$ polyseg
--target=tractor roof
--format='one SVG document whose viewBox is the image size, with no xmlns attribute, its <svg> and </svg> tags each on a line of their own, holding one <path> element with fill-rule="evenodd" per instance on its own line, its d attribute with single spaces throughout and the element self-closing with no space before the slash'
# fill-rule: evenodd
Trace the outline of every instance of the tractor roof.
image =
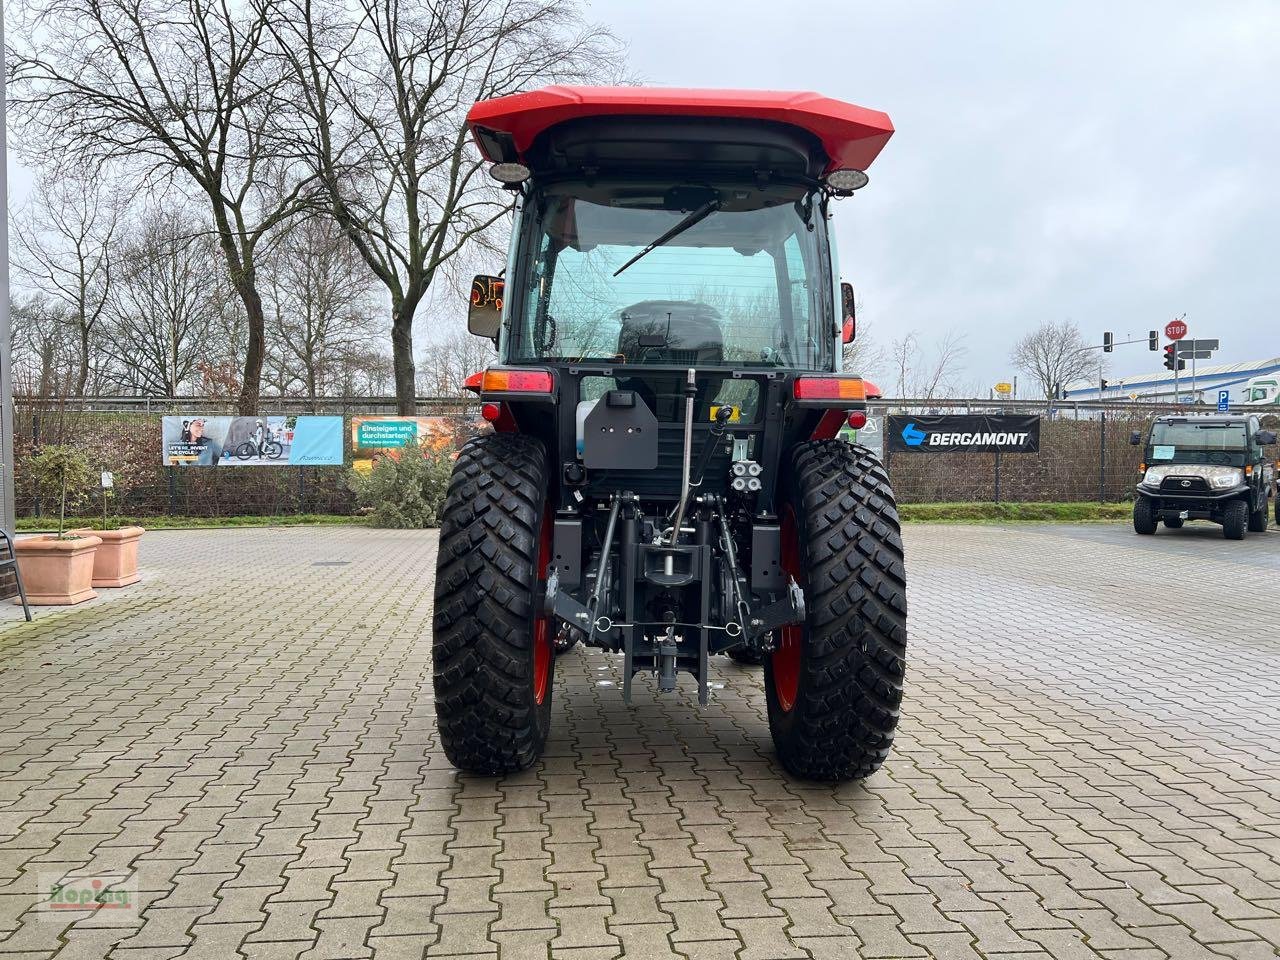
<svg viewBox="0 0 1280 960">
<path fill-rule="evenodd" d="M 794 126 L 817 138 L 828 157 L 826 172 L 842 168 L 867 169 L 893 133 L 893 125 L 886 114 L 808 92 L 785 92 L 629 87 L 581 87 L 556 85 L 474 104 L 468 115 L 468 123 L 485 158 L 493 162 L 523 161 L 538 135 L 564 122 L 586 119 L 630 117 L 693 118 L 755 120 Z"/>
</svg>

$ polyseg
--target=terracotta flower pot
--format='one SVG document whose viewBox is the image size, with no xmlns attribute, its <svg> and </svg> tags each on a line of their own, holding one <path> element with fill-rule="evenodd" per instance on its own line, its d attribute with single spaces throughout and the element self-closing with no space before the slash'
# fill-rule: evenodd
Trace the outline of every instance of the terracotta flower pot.
<svg viewBox="0 0 1280 960">
<path fill-rule="evenodd" d="M 95 554 L 102 539 L 94 535 L 61 540 L 50 534 L 15 540 L 14 548 L 29 603 L 33 605 L 57 605 L 76 604 L 97 597 L 92 587 Z"/>
<path fill-rule="evenodd" d="M 80 529 L 71 532 L 84 536 L 95 536 L 102 540 L 95 556 L 92 585 L 95 589 L 123 587 L 138 582 L 140 577 L 137 571 L 139 540 L 145 530 L 138 526 L 128 526 L 119 529 L 107 530 Z"/>
</svg>

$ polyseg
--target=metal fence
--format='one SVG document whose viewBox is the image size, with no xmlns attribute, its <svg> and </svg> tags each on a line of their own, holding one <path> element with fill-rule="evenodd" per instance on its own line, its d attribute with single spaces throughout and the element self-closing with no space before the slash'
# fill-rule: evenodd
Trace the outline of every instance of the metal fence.
<svg viewBox="0 0 1280 960">
<path fill-rule="evenodd" d="M 234 469 L 178 469 L 161 465 L 161 420 L 165 414 L 234 414 L 231 402 L 196 398 L 167 399 L 110 398 L 46 402 L 20 398 L 15 405 L 15 495 L 18 517 L 41 517 L 56 511 L 56 504 L 40 503 L 24 469 L 25 459 L 42 444 L 67 443 L 83 450 L 95 471 L 108 470 L 116 477 L 111 512 L 133 518 L 164 515 L 201 518 L 241 515 L 351 514 L 356 508 L 346 467 L 239 466 Z M 1130 498 L 1141 450 L 1128 444 L 1131 431 L 1145 431 L 1155 415 L 1182 409 L 1170 404 L 1103 402 L 1083 403 L 965 400 L 929 401 L 873 401 L 869 413 L 882 432 L 887 414 L 992 413 L 1038 414 L 1042 417 L 1039 454 L 919 453 L 881 454 L 900 502 L 969 502 L 1118 501 Z M 319 401 L 263 400 L 263 415 L 312 413 L 344 416 L 345 441 L 350 462 L 350 415 L 395 413 L 393 398 L 330 398 Z M 418 415 L 446 417 L 459 440 L 484 428 L 477 402 L 458 398 L 425 398 L 418 400 Z M 101 509 L 101 491 L 93 490 L 79 512 L 92 513 Z M 1280 416 L 1265 417 L 1272 430 L 1280 426 Z"/>
</svg>

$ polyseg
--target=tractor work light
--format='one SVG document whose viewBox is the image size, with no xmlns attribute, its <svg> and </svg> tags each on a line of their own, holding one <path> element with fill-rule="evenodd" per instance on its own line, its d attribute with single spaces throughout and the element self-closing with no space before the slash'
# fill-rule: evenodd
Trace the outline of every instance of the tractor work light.
<svg viewBox="0 0 1280 960">
<path fill-rule="evenodd" d="M 869 177 L 864 171 L 850 168 L 842 168 L 831 172 L 826 178 L 826 184 L 832 190 L 838 193 L 851 193 L 867 185 L 869 181 Z"/>
<path fill-rule="evenodd" d="M 483 393 L 502 392 L 535 393 L 549 394 L 553 392 L 554 384 L 552 374 L 545 370 L 486 370 L 483 375 L 481 387 Z"/>
<path fill-rule="evenodd" d="M 530 169 L 522 164 L 514 162 L 501 162 L 491 165 L 489 172 L 491 177 L 495 180 L 506 185 L 514 185 L 522 183 L 530 177 L 531 173 Z"/>
<path fill-rule="evenodd" d="M 860 377 L 834 377 L 800 376 L 793 381 L 793 397 L 797 400 L 850 400 L 861 401 L 865 400 L 865 385 Z"/>
</svg>

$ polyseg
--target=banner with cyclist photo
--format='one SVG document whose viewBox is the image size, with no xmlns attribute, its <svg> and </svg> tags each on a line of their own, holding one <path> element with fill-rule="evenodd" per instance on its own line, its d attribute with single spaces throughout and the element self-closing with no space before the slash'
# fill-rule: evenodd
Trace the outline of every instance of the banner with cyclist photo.
<svg viewBox="0 0 1280 960">
<path fill-rule="evenodd" d="M 163 417 L 163 463 L 167 466 L 305 466 L 340 465 L 344 463 L 343 438 L 343 418 L 339 416 L 203 416 L 196 414 Z"/>
</svg>

